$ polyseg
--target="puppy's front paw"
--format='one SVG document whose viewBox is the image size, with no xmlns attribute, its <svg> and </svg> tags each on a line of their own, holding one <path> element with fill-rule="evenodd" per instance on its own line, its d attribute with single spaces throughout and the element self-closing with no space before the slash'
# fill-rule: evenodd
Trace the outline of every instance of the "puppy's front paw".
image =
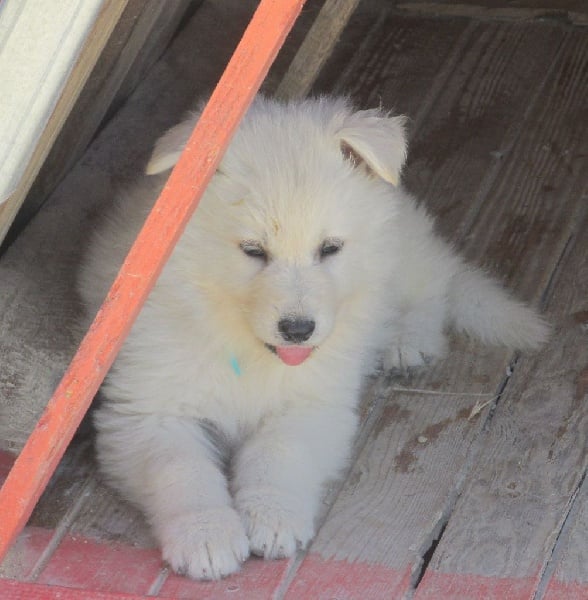
<svg viewBox="0 0 588 600">
<path fill-rule="evenodd" d="M 279 491 L 267 488 L 253 491 L 243 491 L 237 494 L 236 501 L 237 509 L 241 515 L 250 542 L 251 552 L 267 559 L 275 559 L 291 557 L 295 554 L 297 550 L 305 548 L 314 535 L 313 514 L 302 502 Z"/>
<path fill-rule="evenodd" d="M 237 571 L 249 555 L 249 543 L 239 515 L 232 508 L 209 509 L 187 514 L 171 519 L 158 528 L 159 537 L 161 542 L 163 558 L 175 572 L 197 579 L 219 579 Z"/>
</svg>

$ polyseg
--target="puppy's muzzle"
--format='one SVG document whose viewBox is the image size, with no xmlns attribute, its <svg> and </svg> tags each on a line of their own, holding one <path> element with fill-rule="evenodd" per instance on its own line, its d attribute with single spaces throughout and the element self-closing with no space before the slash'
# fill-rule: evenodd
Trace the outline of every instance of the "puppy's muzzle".
<svg viewBox="0 0 588 600">
<path fill-rule="evenodd" d="M 314 320 L 301 317 L 297 318 L 288 317 L 281 319 L 278 323 L 278 330 L 283 339 L 288 342 L 299 344 L 308 340 L 313 334 L 316 325 Z"/>
</svg>

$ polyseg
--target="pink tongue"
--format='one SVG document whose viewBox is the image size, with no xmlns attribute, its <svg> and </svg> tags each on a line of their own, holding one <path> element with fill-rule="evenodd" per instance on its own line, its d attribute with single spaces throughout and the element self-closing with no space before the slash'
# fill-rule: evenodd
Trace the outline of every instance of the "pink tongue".
<svg viewBox="0 0 588 600">
<path fill-rule="evenodd" d="M 293 366 L 299 365 L 306 360 L 313 350 L 313 347 L 303 346 L 283 346 L 281 347 L 276 347 L 276 352 L 279 357 L 286 365 Z"/>
</svg>

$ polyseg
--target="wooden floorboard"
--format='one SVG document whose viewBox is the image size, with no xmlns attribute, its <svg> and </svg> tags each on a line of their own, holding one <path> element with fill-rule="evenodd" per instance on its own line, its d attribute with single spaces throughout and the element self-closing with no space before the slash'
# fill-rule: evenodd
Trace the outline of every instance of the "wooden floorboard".
<svg viewBox="0 0 588 600">
<path fill-rule="evenodd" d="M 410 144 L 406 184 L 438 217 L 439 231 L 458 245 L 465 246 L 470 235 L 471 221 L 481 205 L 488 204 L 488 189 L 509 159 L 508 153 L 520 134 L 525 113 L 530 102 L 540 95 L 542 80 L 548 67 L 552 64 L 564 37 L 560 29 L 550 27 L 534 28 L 516 23 L 483 23 L 473 26 L 466 44 L 460 48 L 460 57 L 453 67 L 452 74 L 437 97 L 424 126 L 416 134 Z M 481 255 L 471 255 L 479 260 Z"/>
<path fill-rule="evenodd" d="M 362 107 L 381 105 L 409 115 L 411 143 L 404 182 L 438 217 L 439 231 L 466 254 L 537 305 L 543 301 L 557 329 L 551 342 L 540 354 L 520 356 L 453 337 L 450 356 L 424 372 L 405 378 L 382 377 L 369 380 L 362 405 L 362 426 L 348 477 L 327 494 L 319 534 L 308 552 L 291 561 L 249 561 L 240 574 L 218 583 L 194 583 L 164 570 L 142 517 L 97 480 L 87 444 L 75 445 L 67 455 L 25 531 L 0 569 L 0 575 L 70 587 L 178 598 L 401 598 L 415 589 L 418 600 L 526 599 L 579 600 L 588 597 L 587 491 L 585 482 L 588 418 L 584 396 L 587 389 L 587 274 L 588 127 L 585 98 L 588 94 L 588 30 L 555 23 L 402 15 L 379 2 L 361 3 L 314 88 L 315 93 L 346 92 Z M 0 277 L 19 277 L 24 283 L 0 294 L 0 326 L 10 331 L 9 369 L 0 378 L 9 394 L 17 385 L 37 396 L 54 384 L 46 374 L 61 371 L 78 335 L 61 327 L 79 310 L 68 289 L 85 226 L 118 180 L 136 172 L 153 137 L 177 118 L 199 93 L 212 84 L 227 57 L 214 55 L 215 29 L 197 24 L 205 15 L 235 35 L 248 16 L 248 5 L 229 19 L 221 4 L 205 3 L 174 44 L 56 192 L 52 201 L 0 263 Z M 267 83 L 271 90 L 287 62 L 283 56 Z M 87 201 L 81 207 L 70 201 L 76 193 Z M 23 275 L 23 256 L 32 268 Z M 34 297 L 25 310 L 15 308 Z M 63 235 L 64 223 L 72 238 Z"/>
<path fill-rule="evenodd" d="M 491 269 L 499 267 L 504 280 L 523 297 L 530 298 L 537 284 L 545 285 L 552 273 L 544 262 L 544 255 L 561 254 L 586 206 L 586 187 L 588 122 L 586 118 L 586 91 L 588 87 L 588 38 L 585 30 L 567 32 L 552 65 L 544 65 L 549 77 L 534 99 L 531 113 L 525 116 L 519 140 L 501 155 L 502 167 L 487 194 L 488 201 L 481 203 L 474 222 L 469 226 L 471 235 L 476 235 L 476 243 L 465 250 L 466 254 Z"/>
<path fill-rule="evenodd" d="M 521 358 L 476 451 L 475 463 L 445 530 L 419 592 L 428 597 L 428 586 L 435 588 L 436 573 L 473 574 L 496 578 L 526 580 L 529 584 L 528 599 L 532 597 L 550 560 L 558 537 L 576 498 L 577 491 L 588 467 L 588 406 L 577 393 L 576 376 L 588 363 L 588 346 L 585 332 L 573 315 L 585 307 L 588 294 L 588 263 L 586 259 L 588 220 L 577 223 L 578 237 L 561 267 L 562 275 L 555 284 L 547 314 L 557 327 L 549 344 L 538 355 Z M 586 578 L 586 567 L 574 576 Z M 582 553 L 586 556 L 586 537 Z"/>
<path fill-rule="evenodd" d="M 468 22 L 464 20 L 440 21 L 433 19 L 400 18 L 385 10 L 377 13 L 360 11 L 353 18 L 313 89 L 313 93 L 338 93 L 350 96 L 357 105 L 364 107 L 384 106 L 390 110 L 407 115 L 415 119 L 430 92 L 431 86 L 443 72 L 447 62 L 451 63 L 453 51 L 463 36 L 468 37 Z M 358 40 L 358 32 L 363 33 Z"/>
</svg>

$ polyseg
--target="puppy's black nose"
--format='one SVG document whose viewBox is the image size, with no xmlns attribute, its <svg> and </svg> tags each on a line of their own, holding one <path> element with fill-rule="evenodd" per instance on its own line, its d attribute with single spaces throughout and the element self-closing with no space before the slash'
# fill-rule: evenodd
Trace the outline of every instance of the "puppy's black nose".
<svg viewBox="0 0 588 600">
<path fill-rule="evenodd" d="M 278 330 L 285 341 L 299 343 L 303 342 L 309 339 L 314 331 L 315 327 L 315 322 L 312 320 L 304 318 L 283 318 L 278 323 Z"/>
</svg>

